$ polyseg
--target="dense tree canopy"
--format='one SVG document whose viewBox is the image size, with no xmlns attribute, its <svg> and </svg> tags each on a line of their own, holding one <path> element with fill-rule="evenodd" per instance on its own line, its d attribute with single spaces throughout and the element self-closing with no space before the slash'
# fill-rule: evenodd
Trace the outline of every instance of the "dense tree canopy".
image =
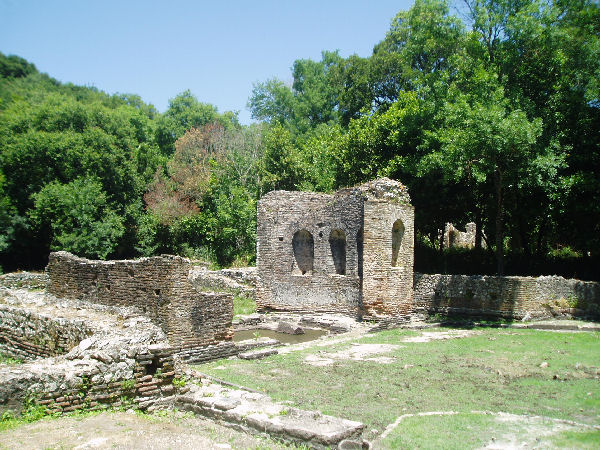
<svg viewBox="0 0 600 450">
<path fill-rule="evenodd" d="M 416 208 L 417 264 L 424 248 L 430 258 L 443 251 L 440 233 L 447 221 L 460 225 L 473 220 L 488 250 L 475 249 L 472 270 L 490 270 L 492 258 L 498 273 L 556 273 L 562 260 L 574 263 L 561 274 L 597 278 L 588 268 L 600 252 L 600 7 L 594 0 L 456 0 L 416 0 L 411 8 L 394 16 L 383 40 L 375 44 L 371 55 L 342 57 L 337 51 L 322 51 L 321 60 L 299 59 L 292 64 L 290 84 L 274 78 L 255 84 L 247 104 L 257 124 L 241 126 L 234 112 L 219 113 L 215 106 L 201 102 L 188 90 L 174 97 L 163 114 L 134 94 L 108 95 L 93 88 L 61 84 L 18 56 L 0 56 L 0 263 L 6 268 L 42 266 L 50 249 L 67 249 L 86 256 L 105 258 L 173 252 L 229 265 L 236 260 L 251 262 L 255 252 L 256 201 L 270 189 L 294 189 L 330 191 L 381 176 L 396 178 L 408 185 Z"/>
</svg>

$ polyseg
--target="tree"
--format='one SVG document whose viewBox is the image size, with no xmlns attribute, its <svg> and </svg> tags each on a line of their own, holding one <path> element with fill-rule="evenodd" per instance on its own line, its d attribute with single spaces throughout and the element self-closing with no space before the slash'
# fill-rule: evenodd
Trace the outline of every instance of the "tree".
<svg viewBox="0 0 600 450">
<path fill-rule="evenodd" d="M 183 136 L 187 130 L 194 128 L 200 128 L 209 123 L 217 121 L 226 128 L 239 126 L 236 114 L 231 113 L 219 114 L 215 106 L 205 103 L 199 102 L 197 98 L 187 89 L 169 101 L 169 107 L 165 113 L 158 119 L 156 135 L 156 139 L 159 146 L 164 155 L 172 155 L 175 149 L 174 145 L 177 139 Z"/>
<path fill-rule="evenodd" d="M 441 149 L 430 153 L 423 158 L 423 167 L 441 167 L 446 174 L 459 180 L 468 179 L 473 188 L 489 183 L 493 183 L 495 199 L 495 243 L 498 275 L 504 274 L 504 223 L 506 190 L 516 188 L 527 173 L 535 172 L 541 177 L 556 175 L 556 168 L 560 163 L 560 157 L 552 152 L 551 148 L 541 149 L 535 146 L 537 140 L 541 133 L 542 124 L 540 119 L 530 121 L 521 110 L 511 110 L 503 96 L 503 90 L 499 87 L 493 94 L 483 99 L 471 98 L 461 93 L 446 103 L 441 113 L 440 119 L 444 126 L 430 134 L 441 143 Z"/>
<path fill-rule="evenodd" d="M 124 232 L 123 219 L 109 206 L 107 197 L 98 178 L 79 178 L 67 184 L 56 182 L 49 183 L 39 192 L 33 195 L 34 207 L 29 213 L 36 231 L 49 236 L 49 250 L 65 250 L 85 257 L 105 259 L 109 255 L 114 252 Z"/>
<path fill-rule="evenodd" d="M 291 132 L 280 125 L 272 126 L 263 139 L 264 153 L 262 165 L 262 180 L 264 185 L 263 192 L 280 189 L 287 190 L 294 190 L 301 180 L 301 177 L 298 151 L 293 142 Z"/>
<path fill-rule="evenodd" d="M 251 112 L 252 118 L 272 124 L 277 124 L 281 125 L 294 121 L 295 107 L 295 99 L 292 90 L 281 81 L 277 79 L 270 79 L 265 82 L 261 82 L 253 84 L 253 89 L 247 105 Z"/>
<path fill-rule="evenodd" d="M 22 78 L 37 72 L 35 65 L 16 55 L 9 55 L 7 56 L 0 52 L 0 77 L 7 78 Z"/>
</svg>

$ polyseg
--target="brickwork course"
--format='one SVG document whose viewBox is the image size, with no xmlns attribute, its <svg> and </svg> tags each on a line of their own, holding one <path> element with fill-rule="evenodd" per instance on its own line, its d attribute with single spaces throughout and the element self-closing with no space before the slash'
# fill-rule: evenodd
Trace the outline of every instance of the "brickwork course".
<svg viewBox="0 0 600 450">
<path fill-rule="evenodd" d="M 414 244 L 414 212 L 406 186 L 396 181 L 383 178 L 356 187 L 342 190 L 332 195 L 304 192 L 273 191 L 264 196 L 258 205 L 257 250 L 258 287 L 257 292 L 257 304 L 260 310 L 337 313 L 347 314 L 357 318 L 376 317 L 381 315 L 408 316 L 411 312 Z"/>
</svg>

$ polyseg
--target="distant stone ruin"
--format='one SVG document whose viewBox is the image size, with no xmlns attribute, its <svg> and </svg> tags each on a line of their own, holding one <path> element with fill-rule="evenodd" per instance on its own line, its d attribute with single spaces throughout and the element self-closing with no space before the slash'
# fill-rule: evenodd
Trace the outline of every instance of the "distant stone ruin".
<svg viewBox="0 0 600 450">
<path fill-rule="evenodd" d="M 460 230 L 451 223 L 446 223 L 444 230 L 443 242 L 444 248 L 474 248 L 476 245 L 476 225 L 474 222 L 466 223 L 465 231 Z M 482 239 L 482 248 L 486 248 L 485 243 Z"/>
<path fill-rule="evenodd" d="M 382 178 L 357 187 L 341 190 L 332 195 L 304 192 L 273 191 L 264 196 L 258 203 L 257 257 L 258 281 L 257 304 L 260 310 L 344 313 L 357 318 L 384 316 L 408 317 L 412 308 L 414 243 L 414 212 L 406 186 L 396 181 Z"/>
</svg>

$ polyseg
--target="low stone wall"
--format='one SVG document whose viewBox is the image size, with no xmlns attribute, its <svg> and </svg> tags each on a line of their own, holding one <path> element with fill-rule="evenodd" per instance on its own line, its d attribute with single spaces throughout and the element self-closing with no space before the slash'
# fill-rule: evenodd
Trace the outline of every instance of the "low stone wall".
<svg viewBox="0 0 600 450">
<path fill-rule="evenodd" d="M 53 318 L 8 305 L 0 304 L 0 352 L 5 355 L 13 357 L 24 361 L 34 359 L 60 355 L 68 352 L 91 334 L 93 330 L 81 320 L 70 320 L 63 318 Z"/>
<path fill-rule="evenodd" d="M 502 317 L 511 319 L 540 318 L 563 314 L 578 316 L 600 317 L 600 283 L 568 279 L 556 276 L 524 277 L 473 276 L 459 275 L 420 274 L 416 273 L 414 277 L 414 310 L 428 313 L 461 314 Z"/>
<path fill-rule="evenodd" d="M 135 307 L 147 316 L 165 332 L 172 346 L 184 355 L 193 354 L 198 347 L 213 348 L 217 350 L 214 357 L 220 357 L 222 348 L 228 346 L 222 342 L 231 341 L 233 334 L 232 322 L 233 314 L 232 294 L 224 293 L 200 292 L 195 288 L 190 276 L 191 263 L 188 259 L 170 255 L 132 260 L 108 261 L 97 261 L 80 258 L 66 252 L 50 253 L 47 271 L 49 277 L 48 292 L 60 298 L 80 299 L 102 305 Z"/>
<path fill-rule="evenodd" d="M 43 405 L 52 411 L 67 412 L 79 409 L 101 409 L 109 405 L 118 406 L 134 405 L 140 408 L 147 408 L 158 399 L 175 393 L 173 381 L 177 373 L 174 349 L 169 346 L 165 334 L 147 318 L 136 314 L 127 309 L 101 307 L 83 302 L 59 300 L 42 292 L 4 290 L 1 296 L 3 317 L 9 319 L 2 322 L 3 330 L 12 329 L 14 334 L 27 329 L 27 337 L 40 336 L 46 331 L 58 330 L 61 326 L 69 336 L 64 347 L 74 346 L 65 354 L 14 365 L 0 365 L 0 412 L 8 409 L 18 411 L 30 402 Z M 50 345 L 23 345 L 24 340 L 4 339 L 2 343 L 2 352 L 17 356 L 47 356 L 43 353 L 59 353 L 58 348 L 50 350 Z M 66 313 L 73 316 L 66 319 Z"/>
</svg>

